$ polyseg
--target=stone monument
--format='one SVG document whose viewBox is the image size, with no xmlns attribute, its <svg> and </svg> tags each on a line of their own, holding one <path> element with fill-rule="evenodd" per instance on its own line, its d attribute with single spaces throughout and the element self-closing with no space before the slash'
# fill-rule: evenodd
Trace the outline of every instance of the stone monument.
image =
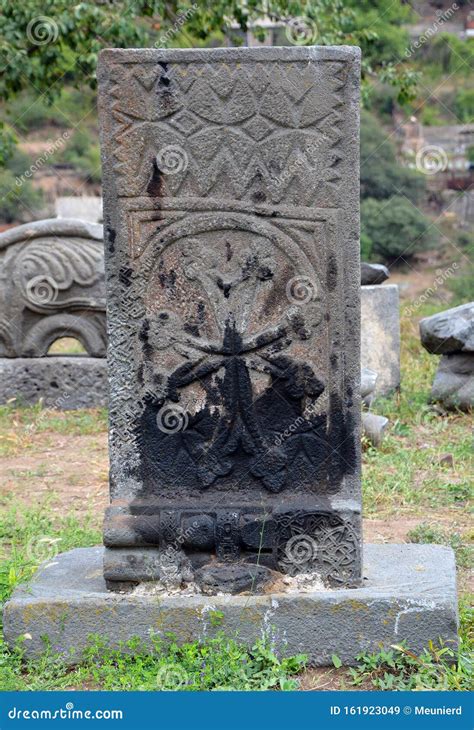
<svg viewBox="0 0 474 730">
<path fill-rule="evenodd" d="M 33 405 L 41 398 L 44 406 L 64 409 L 85 408 L 107 404 L 105 295 L 102 226 L 75 219 L 46 219 L 18 226 L 0 234 L 0 404 L 14 400 L 18 403 Z M 48 354 L 50 347 L 58 338 L 73 337 L 83 345 L 87 356 L 52 356 Z"/>
<path fill-rule="evenodd" d="M 163 551 L 173 550 L 183 570 L 219 583 L 219 574 L 247 573 L 250 562 L 286 573 L 318 571 L 331 585 L 358 585 L 361 575 L 359 427 L 359 314 L 360 302 L 358 190 L 358 51 L 350 49 L 265 50 L 252 53 L 227 50 L 170 54 L 166 61 L 154 52 L 104 52 L 100 70 L 102 141 L 104 152 L 104 210 L 109 326 L 111 500 L 105 523 L 105 575 L 110 584 L 162 578 Z M 176 535 L 186 536 L 176 550 Z"/>
<path fill-rule="evenodd" d="M 104 548 L 79 549 L 59 556 L 25 589 L 18 589 L 4 611 L 5 636 L 10 643 L 27 631 L 26 655 L 41 652 L 40 636 L 47 634 L 53 647 L 77 658 L 90 633 L 100 633 L 115 646 L 135 635 L 148 642 L 152 631 L 176 633 L 179 640 L 195 639 L 216 630 L 239 631 L 240 640 L 252 643 L 263 631 L 284 652 L 306 652 L 311 664 L 329 664 L 333 653 L 350 665 L 359 653 L 404 640 L 416 651 L 440 637 L 455 644 L 457 624 L 453 552 L 446 547 L 415 545 L 367 545 L 361 555 L 360 439 L 360 299 L 358 175 L 359 50 L 350 46 L 244 49 L 102 51 L 99 72 L 103 167 L 110 390 L 110 506 L 105 517 Z M 220 617 L 218 629 L 211 620 L 216 611 Z"/>
</svg>

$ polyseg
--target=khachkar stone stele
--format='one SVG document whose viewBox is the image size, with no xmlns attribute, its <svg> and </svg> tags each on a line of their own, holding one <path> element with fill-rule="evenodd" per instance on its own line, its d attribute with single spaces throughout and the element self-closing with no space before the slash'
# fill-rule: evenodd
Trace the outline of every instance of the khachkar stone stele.
<svg viewBox="0 0 474 730">
<path fill-rule="evenodd" d="M 109 339 L 111 500 L 105 522 L 105 574 L 109 587 L 148 580 L 197 583 L 209 590 L 256 588 L 275 573 L 316 573 L 330 586 L 357 586 L 361 575 L 361 537 L 359 451 L 359 273 L 358 154 L 359 58 L 358 48 L 279 48 L 195 50 L 107 50 L 100 55 L 100 99 L 104 171 L 105 233 Z"/>
</svg>

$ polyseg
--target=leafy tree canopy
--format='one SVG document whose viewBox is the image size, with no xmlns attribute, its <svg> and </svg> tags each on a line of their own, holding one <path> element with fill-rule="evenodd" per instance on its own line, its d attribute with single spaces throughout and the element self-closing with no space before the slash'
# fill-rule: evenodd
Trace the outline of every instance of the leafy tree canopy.
<svg viewBox="0 0 474 730">
<path fill-rule="evenodd" d="M 361 46 L 363 54 L 363 71 L 365 76 L 384 68 L 389 71 L 390 80 L 399 79 L 405 94 L 414 81 L 410 74 L 389 62 L 402 60 L 409 41 L 402 24 L 409 20 L 411 11 L 401 0 L 311 0 L 304 2 L 289 0 L 268 0 L 266 4 L 259 0 L 170 0 L 119 0 L 73 3 L 68 0 L 23 0 L 19 2 L 0 0 L 0 94 L 4 100 L 28 87 L 53 98 L 63 83 L 94 84 L 97 55 L 102 47 L 148 47 L 162 44 L 163 35 L 169 31 L 167 44 L 184 46 L 199 45 L 217 34 L 222 38 L 236 24 L 243 30 L 260 21 L 265 7 L 267 17 L 286 23 L 297 16 L 310 30 L 297 42 L 307 44 L 349 44 Z"/>
</svg>

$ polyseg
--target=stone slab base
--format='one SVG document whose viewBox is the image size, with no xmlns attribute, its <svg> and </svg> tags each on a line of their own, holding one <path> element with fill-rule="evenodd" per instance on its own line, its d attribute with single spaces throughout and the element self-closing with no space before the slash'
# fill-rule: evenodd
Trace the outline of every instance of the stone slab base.
<svg viewBox="0 0 474 730">
<path fill-rule="evenodd" d="M 43 565 L 30 584 L 19 588 L 4 608 L 4 629 L 7 642 L 12 646 L 19 637 L 27 635 L 23 645 L 27 656 L 39 656 L 44 646 L 41 637 L 48 636 L 54 650 L 70 655 L 71 662 L 77 659 L 90 634 L 105 636 L 113 647 L 135 635 L 147 641 L 151 632 L 174 632 L 181 641 L 190 641 L 211 635 L 220 629 L 229 634 L 238 632 L 240 640 L 251 643 L 265 631 L 285 654 L 307 653 L 313 666 L 331 665 L 331 654 L 337 654 L 346 665 L 354 664 L 357 654 L 406 640 L 411 649 L 419 651 L 431 640 L 437 642 L 440 638 L 456 649 L 458 626 L 454 553 L 451 549 L 440 546 L 413 545 L 365 545 L 364 587 L 355 589 L 324 590 L 311 593 L 281 593 L 269 595 L 169 596 L 122 594 L 107 592 L 102 573 L 103 548 L 81 548 L 59 555 L 51 563 Z M 223 613 L 222 621 L 216 621 L 216 610 Z"/>
<path fill-rule="evenodd" d="M 3 404 L 15 398 L 20 404 L 33 405 L 41 399 L 45 407 L 66 410 L 106 406 L 108 398 L 107 363 L 106 358 L 97 358 L 77 356 L 48 356 L 40 358 L 0 358 L 0 403 Z"/>
<path fill-rule="evenodd" d="M 400 332 L 399 291 L 397 285 L 383 285 L 361 286 L 361 367 L 375 371 L 378 375 L 375 390 L 375 395 L 385 395 L 400 389 Z"/>
</svg>

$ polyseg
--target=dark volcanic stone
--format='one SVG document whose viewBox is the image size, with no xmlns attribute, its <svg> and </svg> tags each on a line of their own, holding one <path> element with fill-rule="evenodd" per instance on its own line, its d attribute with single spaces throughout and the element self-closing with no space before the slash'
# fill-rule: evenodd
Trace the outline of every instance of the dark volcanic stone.
<svg viewBox="0 0 474 730">
<path fill-rule="evenodd" d="M 474 407 L 474 353 L 458 353 L 451 355 L 444 355 L 441 359 L 433 384 L 431 394 L 431 400 L 442 403 L 447 409 L 455 409 L 468 410 Z"/>
<path fill-rule="evenodd" d="M 214 594 L 219 592 L 235 594 L 245 591 L 255 591 L 263 586 L 271 577 L 271 571 L 263 566 L 239 563 L 235 564 L 230 564 L 216 562 L 205 566 L 195 572 L 195 579 L 197 583 L 205 593 Z"/>
<path fill-rule="evenodd" d="M 474 301 L 422 319 L 420 323 L 420 333 L 422 344 L 428 352 L 435 354 L 452 354 L 458 352 L 474 352 Z"/>
<path fill-rule="evenodd" d="M 388 268 L 381 264 L 372 264 L 361 262 L 361 285 L 374 285 L 381 284 L 389 278 L 390 274 Z"/>
</svg>

